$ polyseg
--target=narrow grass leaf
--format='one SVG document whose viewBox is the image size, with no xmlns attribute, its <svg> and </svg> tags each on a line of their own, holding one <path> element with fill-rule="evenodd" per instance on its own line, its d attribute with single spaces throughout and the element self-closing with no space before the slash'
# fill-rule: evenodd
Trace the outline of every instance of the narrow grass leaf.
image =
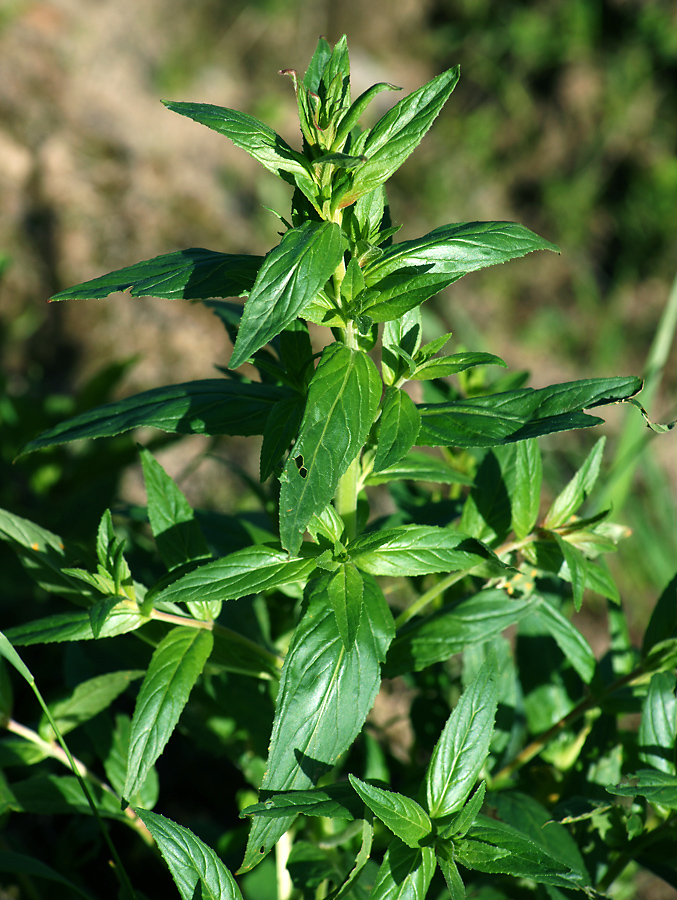
<svg viewBox="0 0 677 900">
<path fill-rule="evenodd" d="M 244 308 L 238 335 L 229 365 L 230 370 L 239 367 L 254 353 L 285 329 L 324 286 L 342 260 L 346 241 L 337 223 L 309 221 L 285 233 L 280 242 L 265 258 Z"/>
<path fill-rule="evenodd" d="M 350 774 L 349 780 L 355 790 L 369 809 L 402 841 L 411 848 L 418 848 L 431 835 L 433 827 L 429 816 L 417 802 L 397 792 L 384 790 L 376 786 L 369 784 Z"/>
<path fill-rule="evenodd" d="M 170 737 L 193 688 L 212 649 L 213 639 L 211 632 L 204 629 L 178 627 L 169 632 L 155 650 L 139 693 L 132 722 L 127 772 L 123 797 L 129 798 L 137 792 L 145 780 L 149 770 L 160 755 Z"/>
<path fill-rule="evenodd" d="M 152 427 L 168 433 L 217 435 L 224 434 L 248 436 L 263 433 L 271 408 L 290 395 L 289 389 L 256 383 L 250 384 L 219 379 L 208 379 L 157 388 L 88 411 L 44 432 L 24 446 L 22 454 L 46 447 L 86 438 L 110 437 L 138 427 Z"/>
<path fill-rule="evenodd" d="M 339 343 L 325 348 L 310 385 L 307 402 L 298 438 L 281 477 L 280 508 L 280 533 L 283 547 L 294 555 L 300 546 L 303 533 L 315 513 L 322 511 L 334 496 L 339 480 L 364 444 L 377 411 L 382 385 L 377 369 L 366 353 L 352 350 Z"/>
<path fill-rule="evenodd" d="M 52 297 L 51 301 L 106 298 L 110 294 L 129 290 L 132 297 L 180 298 L 188 300 L 239 296 L 251 290 L 263 257 L 244 255 L 232 255 L 199 248 L 192 248 L 159 256 L 113 272 L 59 292 Z"/>
<path fill-rule="evenodd" d="M 193 900 L 197 895 L 204 900 L 242 900 L 242 895 L 232 875 L 212 849 L 187 829 L 160 815 L 137 807 L 136 812 L 155 840 L 166 863 L 183 900 Z M 196 893 L 201 886 L 201 893 Z"/>
<path fill-rule="evenodd" d="M 489 750 L 498 699 L 498 676 L 496 659 L 492 654 L 463 693 L 447 722 L 435 747 L 426 775 L 426 795 L 428 811 L 433 818 L 446 817 L 458 811 L 466 801 L 478 777 Z"/>
<path fill-rule="evenodd" d="M 279 689 L 266 773 L 261 786 L 264 791 L 273 792 L 308 789 L 343 756 L 359 732 L 372 705 L 380 684 L 380 667 L 394 634 L 393 620 L 382 593 L 375 581 L 366 577 L 364 589 L 364 608 L 355 642 L 349 651 L 345 649 L 333 611 L 326 602 L 327 575 L 310 583 L 307 589 L 307 608 L 295 631 L 284 665 Z M 295 819 L 293 814 L 274 820 L 254 819 L 241 871 L 247 871 L 259 863 Z"/>
</svg>

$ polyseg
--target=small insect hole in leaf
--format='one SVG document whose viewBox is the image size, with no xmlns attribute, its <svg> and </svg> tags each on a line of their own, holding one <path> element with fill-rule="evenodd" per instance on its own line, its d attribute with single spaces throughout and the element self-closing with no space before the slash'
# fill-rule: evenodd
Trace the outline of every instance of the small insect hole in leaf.
<svg viewBox="0 0 677 900">
<path fill-rule="evenodd" d="M 294 460 L 297 466 L 300 476 L 305 479 L 308 474 L 308 470 L 304 467 L 303 462 L 303 456 L 299 454 Z"/>
</svg>

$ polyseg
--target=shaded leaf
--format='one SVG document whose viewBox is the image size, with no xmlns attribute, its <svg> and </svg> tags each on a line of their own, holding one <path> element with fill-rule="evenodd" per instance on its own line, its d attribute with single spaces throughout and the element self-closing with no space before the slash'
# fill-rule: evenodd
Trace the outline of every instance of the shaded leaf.
<svg viewBox="0 0 677 900">
<path fill-rule="evenodd" d="M 412 849 L 404 844 L 396 838 L 391 843 L 387 849 L 377 875 L 375 883 L 368 900 L 424 900 L 437 865 L 434 849 L 427 847 Z"/>
<path fill-rule="evenodd" d="M 217 435 L 222 434 L 243 435 L 262 434 L 272 406 L 290 395 L 289 389 L 254 383 L 233 382 L 222 379 L 209 379 L 156 388 L 91 410 L 42 433 L 23 447 L 22 453 L 83 438 L 109 437 L 143 426 L 157 428 L 168 433 Z"/>
<path fill-rule="evenodd" d="M 0 853 L 0 871 L 36 877 L 66 885 L 73 894 L 91 900 L 91 895 L 70 881 L 58 872 L 43 862 L 28 855 L 9 851 L 3 849 Z"/>
<path fill-rule="evenodd" d="M 69 696 L 49 705 L 50 711 L 58 729 L 64 735 L 86 722 L 111 705 L 113 701 L 125 691 L 131 682 L 143 676 L 143 670 L 123 670 L 108 673 L 83 681 L 72 690 Z M 39 727 L 39 734 L 46 740 L 55 740 L 55 734 L 44 712 Z"/>
<path fill-rule="evenodd" d="M 390 388 L 386 396 L 378 429 L 377 443 L 373 471 L 377 473 L 399 462 L 407 455 L 416 442 L 421 420 L 420 412 L 407 393 L 396 388 Z"/>
<path fill-rule="evenodd" d="M 362 802 L 356 797 L 350 785 L 344 782 L 313 789 L 275 793 L 255 804 L 246 808 L 240 813 L 240 817 L 257 816 L 272 818 L 289 815 L 290 811 L 296 814 L 353 820 L 358 817 L 363 810 Z"/>
<path fill-rule="evenodd" d="M 673 672 L 661 672 L 653 675 L 649 685 L 649 690 L 643 704 L 639 733 L 639 755 L 642 762 L 658 770 L 672 775 L 676 775 L 677 701 L 675 694 L 677 679 Z"/>
<path fill-rule="evenodd" d="M 89 299 L 104 298 L 115 292 L 128 291 L 135 297 L 150 296 L 160 298 L 201 299 L 239 296 L 251 290 L 263 257 L 220 253 L 200 248 L 192 248 L 159 256 L 113 272 L 59 292 L 52 297 L 52 301 L 72 299 Z"/>
<path fill-rule="evenodd" d="M 611 794 L 630 797 L 643 796 L 650 802 L 677 810 L 677 778 L 675 774 L 649 769 L 638 770 L 631 778 L 635 784 L 628 784 L 609 786 L 605 789 Z"/>
<path fill-rule="evenodd" d="M 79 611 L 54 615 L 8 629 L 7 633 L 12 642 L 19 646 L 26 646 L 35 644 L 87 640 L 117 636 L 138 629 L 149 621 L 130 601 L 121 601 L 119 607 L 111 610 L 97 634 L 94 632 L 88 611 Z"/>
<path fill-rule="evenodd" d="M 392 481 L 410 480 L 449 484 L 460 484 L 472 486 L 473 479 L 455 469 L 442 459 L 418 452 L 412 452 L 399 462 L 389 466 L 376 473 L 370 474 L 365 481 L 365 485 L 376 485 Z"/>
<path fill-rule="evenodd" d="M 419 444 L 431 446 L 490 447 L 560 431 L 597 425 L 602 420 L 580 412 L 605 404 L 626 400 L 640 390 L 642 381 L 634 377 L 584 380 L 559 384 L 540 389 L 521 389 L 508 392 L 438 404 L 421 405 L 422 420 L 418 440 Z"/>
<path fill-rule="evenodd" d="M 595 673 L 597 663 L 593 652 L 589 644 L 577 628 L 554 607 L 541 597 L 533 597 L 537 604 L 531 609 L 548 632 L 554 639 L 562 652 L 584 682 L 589 685 Z"/>
</svg>

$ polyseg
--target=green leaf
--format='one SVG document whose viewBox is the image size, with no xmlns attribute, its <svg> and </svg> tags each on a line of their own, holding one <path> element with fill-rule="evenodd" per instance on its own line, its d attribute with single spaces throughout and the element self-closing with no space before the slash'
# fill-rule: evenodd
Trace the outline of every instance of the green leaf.
<svg viewBox="0 0 677 900">
<path fill-rule="evenodd" d="M 349 774 L 350 783 L 367 806 L 398 838 L 411 848 L 419 848 L 432 833 L 433 827 L 429 816 L 417 802 L 397 792 L 384 790 L 376 786 L 365 783 L 353 775 Z"/>
<path fill-rule="evenodd" d="M 143 426 L 157 428 L 168 433 L 217 435 L 221 434 L 242 435 L 263 434 L 271 407 L 291 394 L 288 389 L 256 383 L 233 382 L 222 379 L 209 379 L 156 388 L 97 408 L 75 417 L 46 431 L 24 446 L 22 454 L 38 449 L 83 438 L 109 437 Z"/>
<path fill-rule="evenodd" d="M 242 900 L 242 895 L 233 877 L 213 850 L 187 829 L 158 814 L 137 807 L 136 812 L 154 838 L 167 865 L 183 900 L 193 900 L 197 897 L 207 900 Z M 201 885 L 201 893 L 197 893 L 197 887 Z"/>
<path fill-rule="evenodd" d="M 642 647 L 642 655 L 646 657 L 654 646 L 677 636 L 677 574 L 662 593 L 655 606 L 645 632 Z"/>
<path fill-rule="evenodd" d="M 449 484 L 460 484 L 472 486 L 473 479 L 456 470 L 444 460 L 424 453 L 412 452 L 399 462 L 383 469 L 376 474 L 370 474 L 365 481 L 365 485 L 376 485 L 392 481 L 410 480 Z"/>
<path fill-rule="evenodd" d="M 83 814 L 92 816 L 92 810 L 83 792 L 80 781 L 74 776 L 39 775 L 12 784 L 12 789 L 16 802 L 15 810 L 38 815 Z M 129 821 L 120 808 L 120 801 L 116 796 L 95 783 L 89 782 L 88 787 L 100 815 L 128 823 Z"/>
<path fill-rule="evenodd" d="M 488 560 L 497 560 L 493 553 L 479 542 L 458 531 L 434 526 L 409 525 L 391 529 L 386 529 L 359 537 L 349 545 L 350 557 L 361 570 L 373 575 L 400 576 L 410 576 L 441 572 L 459 571 L 472 568 Z"/>
<path fill-rule="evenodd" d="M 554 531 L 553 535 L 559 548 L 562 553 L 567 570 L 568 577 L 564 576 L 571 583 L 575 608 L 577 612 L 581 609 L 584 591 L 587 584 L 587 576 L 589 564 L 583 553 L 560 535 Z"/>
<path fill-rule="evenodd" d="M 70 881 L 58 872 L 39 860 L 24 854 L 3 850 L 0 853 L 0 871 L 22 875 L 27 875 L 31 878 L 35 877 L 59 883 L 68 887 L 72 894 L 91 900 L 91 895 Z"/>
<path fill-rule="evenodd" d="M 499 357 L 486 352 L 466 351 L 447 356 L 430 359 L 417 366 L 416 370 L 410 377 L 415 380 L 428 380 L 450 376 L 478 366 L 491 365 L 497 365 L 507 368 L 507 364 Z"/>
<path fill-rule="evenodd" d="M 6 635 L 0 631 L 0 656 L 7 660 L 22 676 L 30 685 L 34 685 L 35 681 L 34 677 L 19 655 Z"/>
<path fill-rule="evenodd" d="M 518 442 L 516 446 L 515 471 L 514 479 L 507 485 L 510 497 L 512 521 L 511 526 L 520 541 L 529 534 L 537 523 L 540 506 L 540 499 L 542 480 L 542 462 L 539 445 L 535 439 Z"/>
<path fill-rule="evenodd" d="M 677 811 L 677 775 L 653 769 L 638 770 L 631 778 L 636 783 L 606 787 L 607 792 L 615 795 L 632 797 L 643 796 L 652 803 L 672 809 Z"/>
<path fill-rule="evenodd" d="M 340 204 L 344 207 L 353 203 L 361 196 L 371 191 L 388 180 L 419 144 L 437 116 L 459 80 L 460 70 L 458 66 L 441 74 L 422 87 L 403 98 L 380 119 L 370 131 L 362 151 L 367 160 L 356 172 L 346 193 L 341 197 Z"/>
<path fill-rule="evenodd" d="M 62 538 L 28 520 L 4 510 L 0 510 L 0 538 L 10 544 L 19 557 L 28 574 L 47 592 L 56 594 L 79 605 L 83 605 L 101 598 L 100 591 L 87 586 L 65 571 L 73 565 L 80 555 L 77 550 L 64 543 Z"/>
<path fill-rule="evenodd" d="M 363 593 L 364 585 L 361 575 L 353 564 L 349 562 L 340 565 L 338 569 L 331 574 L 327 587 L 327 595 L 335 616 L 339 631 L 346 650 L 350 650 L 354 644 L 358 631 L 363 609 Z"/>
<path fill-rule="evenodd" d="M 147 495 L 149 522 L 160 554 L 169 572 L 183 564 L 210 557 L 209 549 L 192 509 L 182 492 L 148 450 L 142 448 L 140 452 Z"/>
<path fill-rule="evenodd" d="M 559 384 L 540 389 L 521 389 L 508 392 L 438 404 L 421 405 L 422 420 L 418 438 L 419 445 L 468 447 L 490 447 L 569 429 L 587 427 L 598 424 L 602 420 L 580 412 L 605 404 L 626 400 L 641 388 L 641 380 L 634 377 L 621 377 L 584 380 Z"/>
<path fill-rule="evenodd" d="M 378 429 L 378 440 L 374 462 L 374 472 L 379 472 L 399 462 L 407 455 L 416 442 L 420 425 L 421 417 L 418 409 L 407 393 L 396 388 L 390 388 L 387 392 Z"/>
<path fill-rule="evenodd" d="M 61 734 L 65 735 L 110 706 L 114 700 L 126 690 L 132 681 L 139 679 L 144 673 L 138 670 L 122 670 L 94 677 L 78 684 L 68 696 L 49 705 L 50 712 Z M 38 730 L 44 740 L 55 740 L 55 734 L 44 712 Z"/>
<path fill-rule="evenodd" d="M 413 358 L 416 354 L 420 346 L 422 337 L 422 329 L 421 310 L 416 307 L 404 313 L 402 317 L 387 321 L 384 325 L 382 339 L 382 365 L 383 379 L 386 385 L 393 385 L 402 376 L 410 377 L 414 367 Z M 402 352 L 411 365 L 403 365 L 403 357 Z"/>
<path fill-rule="evenodd" d="M 457 867 L 453 859 L 438 855 L 437 861 L 445 879 L 450 894 L 451 900 L 465 900 L 466 894 L 464 885 Z"/>
<path fill-rule="evenodd" d="M 434 849 L 427 847 L 412 849 L 395 838 L 387 848 L 373 888 L 369 896 L 369 900 L 424 900 L 437 865 Z"/>
<path fill-rule="evenodd" d="M 207 563 L 183 576 L 159 592 L 154 599 L 154 603 L 167 602 L 209 602 L 236 599 L 298 581 L 304 581 L 315 567 L 315 559 L 293 558 L 279 548 L 262 545 L 253 545 Z"/>
<path fill-rule="evenodd" d="M 590 645 L 577 628 L 554 607 L 542 598 L 534 596 L 537 605 L 531 609 L 556 642 L 564 655 L 574 668 L 584 683 L 590 684 L 596 670 L 596 660 Z"/>
<path fill-rule="evenodd" d="M 401 90 L 401 88 L 389 83 L 382 82 L 371 86 L 367 89 L 354 101 L 341 120 L 333 144 L 334 148 L 341 149 L 344 145 L 353 128 L 357 125 L 363 113 L 374 98 L 381 92 L 385 90 Z"/>
<path fill-rule="evenodd" d="M 289 325 L 315 297 L 335 271 L 342 259 L 346 241 L 337 223 L 308 221 L 302 225 L 286 232 L 278 246 L 269 252 L 260 268 L 253 288 L 245 306 L 238 335 L 229 365 L 229 369 L 235 369 Z"/>
<path fill-rule="evenodd" d="M 273 792 L 308 789 L 323 774 L 338 762 L 358 734 L 372 705 L 380 684 L 380 667 L 394 634 L 394 624 L 381 590 L 373 579 L 365 578 L 364 607 L 355 643 L 346 651 L 333 610 L 327 605 L 326 590 L 330 576 L 325 575 L 307 586 L 307 608 L 295 631 L 284 665 L 279 689 L 266 773 L 261 786 L 264 791 Z M 271 820 L 254 819 L 241 871 L 247 871 L 257 864 L 289 827 L 294 817 L 293 813 L 289 817 Z"/>
<path fill-rule="evenodd" d="M 139 693 L 132 721 L 127 773 L 124 791 L 124 798 L 130 798 L 140 789 L 150 769 L 162 752 L 177 723 L 181 713 L 212 649 L 213 639 L 211 632 L 205 629 L 177 627 L 168 633 L 155 650 Z"/>
<path fill-rule="evenodd" d="M 450 716 L 436 745 L 426 775 L 426 795 L 428 811 L 433 819 L 447 817 L 460 809 L 467 799 L 478 777 L 488 753 L 494 725 L 498 696 L 497 662 L 493 654 L 487 660 L 462 695 Z"/>
<path fill-rule="evenodd" d="M 7 634 L 11 641 L 20 647 L 36 644 L 88 640 L 118 636 L 136 630 L 149 621 L 130 601 L 121 601 L 117 607 L 110 611 L 98 633 L 94 632 L 88 610 L 59 614 L 33 621 L 7 630 Z"/>
<path fill-rule="evenodd" d="M 565 524 L 586 500 L 593 488 L 599 474 L 606 438 L 602 437 L 596 443 L 584 462 L 565 488 L 554 500 L 543 521 L 543 527 L 547 529 L 554 529 Z"/>
<path fill-rule="evenodd" d="M 129 750 L 129 745 L 131 734 L 131 718 L 123 714 L 116 714 L 114 726 L 112 722 L 108 721 L 108 729 L 104 730 L 101 738 L 97 737 L 103 729 L 91 730 L 90 735 L 93 739 L 97 751 L 102 759 L 106 776 L 110 784 L 119 795 L 123 796 Z M 144 808 L 152 808 L 158 800 L 159 792 L 159 779 L 155 767 L 151 767 L 144 782 L 140 787 L 136 794 L 129 798 L 131 805 L 140 805 Z"/>
<path fill-rule="evenodd" d="M 445 660 L 468 647 L 490 641 L 507 628 L 515 624 L 534 608 L 531 600 L 508 599 L 503 590 L 487 589 L 441 609 L 430 616 L 414 620 L 399 631 L 390 649 L 384 671 L 387 678 L 413 671 L 420 671 L 428 666 Z"/>
<path fill-rule="evenodd" d="M 271 818 L 288 817 L 290 813 L 352 820 L 359 817 L 363 810 L 362 803 L 356 798 L 352 789 L 347 783 L 343 782 L 309 790 L 289 791 L 272 794 L 260 802 L 244 809 L 240 814 L 240 818 L 250 816 L 261 816 Z"/>
<path fill-rule="evenodd" d="M 445 833 L 444 837 L 463 837 L 474 822 L 480 812 L 483 805 L 486 791 L 486 783 L 482 781 L 472 796 L 452 819 Z"/>
<path fill-rule="evenodd" d="M 505 874 L 532 879 L 539 883 L 574 889 L 581 887 L 581 876 L 516 829 L 502 822 L 480 815 L 468 833 L 469 837 L 455 843 L 456 860 L 466 867 L 490 874 Z"/>
<path fill-rule="evenodd" d="M 272 407 L 263 433 L 260 462 L 260 479 L 263 483 L 273 472 L 282 459 L 292 442 L 296 437 L 301 423 L 305 406 L 305 399 L 301 394 L 296 395 L 281 401 Z"/>
<path fill-rule="evenodd" d="M 672 775 L 676 774 L 675 757 L 677 750 L 677 700 L 675 694 L 677 679 L 673 672 L 661 672 L 653 675 L 649 685 L 649 690 L 643 704 L 639 733 L 639 756 L 642 761 L 653 768 Z"/>
<path fill-rule="evenodd" d="M 325 508 L 334 495 L 338 482 L 364 444 L 377 411 L 382 385 L 375 365 L 365 353 L 352 350 L 339 343 L 325 348 L 310 385 L 307 402 L 298 439 L 281 475 L 280 512 L 280 530 L 282 546 L 294 555 L 300 546 L 303 532 L 315 514 Z"/>
<path fill-rule="evenodd" d="M 546 249 L 558 252 L 558 248 L 521 225 L 509 222 L 473 222 L 444 225 L 418 239 L 396 243 L 387 248 L 379 258 L 365 268 L 365 279 L 371 298 L 363 309 L 377 322 L 396 318 L 425 301 L 470 272 L 523 256 L 532 251 Z"/>
<path fill-rule="evenodd" d="M 59 292 L 52 297 L 51 301 L 104 298 L 112 293 L 126 291 L 135 297 L 148 296 L 171 299 L 189 299 L 223 298 L 243 295 L 251 289 L 262 261 L 262 257 L 221 253 L 199 248 L 192 248 L 159 256 L 113 272 Z"/>
<path fill-rule="evenodd" d="M 267 169 L 290 183 L 296 183 L 307 195 L 314 196 L 312 171 L 308 162 L 302 154 L 294 150 L 272 129 L 244 112 L 203 103 L 162 101 L 168 109 L 190 118 L 229 138 L 236 146 L 246 151 Z"/>
</svg>

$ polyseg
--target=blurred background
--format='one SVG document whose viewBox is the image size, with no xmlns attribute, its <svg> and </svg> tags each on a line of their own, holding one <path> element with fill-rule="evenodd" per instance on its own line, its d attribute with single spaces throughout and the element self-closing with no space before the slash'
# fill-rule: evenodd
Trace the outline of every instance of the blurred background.
<svg viewBox="0 0 677 900">
<path fill-rule="evenodd" d="M 277 71 L 288 66 L 304 72 L 320 33 L 332 42 L 348 34 L 355 95 L 376 81 L 391 81 L 408 93 L 447 67 L 461 63 L 461 80 L 430 134 L 390 183 L 391 212 L 404 240 L 453 221 L 515 220 L 559 244 L 562 256 L 542 253 L 467 277 L 426 306 L 428 336 L 451 330 L 458 345 L 499 353 L 513 368 L 530 370 L 532 386 L 583 377 L 655 372 L 648 413 L 657 422 L 677 418 L 677 354 L 670 352 L 675 315 L 667 306 L 677 267 L 677 7 L 673 0 L 370 0 L 249 0 L 53 0 L 2 0 L 0 7 L 0 342 L 2 354 L 0 504 L 71 537 L 89 538 L 103 509 L 119 495 L 143 503 L 132 437 L 39 453 L 11 465 L 21 445 L 44 428 L 82 409 L 137 390 L 214 375 L 213 363 L 226 364 L 231 347 L 209 311 L 202 306 L 123 296 L 50 305 L 45 301 L 58 290 L 155 255 L 195 245 L 233 253 L 264 253 L 278 242 L 278 220 L 263 205 L 287 212 L 290 189 L 219 135 L 163 108 L 159 98 L 201 101 L 245 110 L 273 126 L 292 144 L 300 143 L 292 84 Z M 674 571 L 677 554 L 677 458 L 674 434 L 652 441 L 636 409 L 609 412 L 604 501 L 615 501 L 616 517 L 634 529 L 622 552 L 621 584 L 639 626 Z M 232 505 L 229 476 L 190 439 L 173 448 L 166 466 L 199 505 Z M 549 443 L 552 481 L 558 490 L 591 446 L 595 435 L 581 431 Z M 235 441 L 230 450 L 243 466 L 258 466 Z M 398 95 L 383 93 L 371 113 L 381 114 Z M 614 481 L 613 467 L 623 455 L 629 464 Z"/>
</svg>

